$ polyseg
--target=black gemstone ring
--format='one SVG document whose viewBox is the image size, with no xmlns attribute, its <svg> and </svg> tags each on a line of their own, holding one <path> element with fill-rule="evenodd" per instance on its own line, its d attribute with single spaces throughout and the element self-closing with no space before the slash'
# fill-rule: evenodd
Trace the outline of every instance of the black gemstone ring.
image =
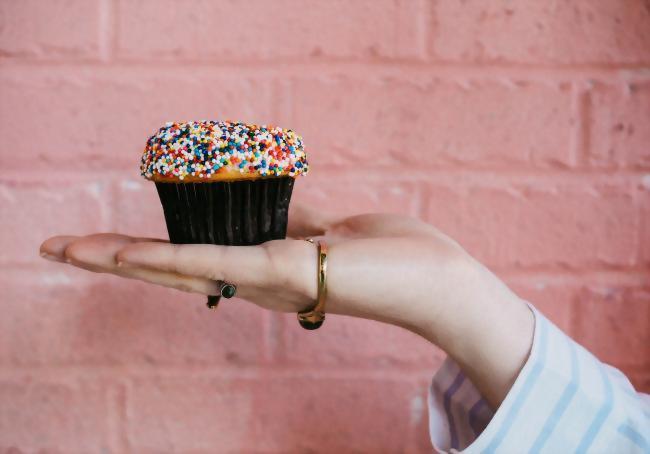
<svg viewBox="0 0 650 454">
<path fill-rule="evenodd" d="M 207 304 L 206 304 L 209 309 L 213 309 L 217 307 L 222 296 L 223 297 L 229 299 L 235 296 L 236 292 L 236 286 L 232 284 L 222 281 L 217 281 L 219 288 L 219 295 L 209 295 L 208 298 Z"/>
<path fill-rule="evenodd" d="M 235 296 L 236 292 L 236 286 L 232 284 L 223 281 L 219 281 L 220 291 L 221 296 L 225 298 L 229 299 Z"/>
</svg>

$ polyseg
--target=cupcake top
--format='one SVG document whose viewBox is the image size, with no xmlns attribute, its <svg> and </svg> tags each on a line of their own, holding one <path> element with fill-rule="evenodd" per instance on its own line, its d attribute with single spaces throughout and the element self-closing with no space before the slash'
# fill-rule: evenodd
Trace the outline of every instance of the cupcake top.
<svg viewBox="0 0 650 454">
<path fill-rule="evenodd" d="M 294 131 L 273 126 L 259 125 L 225 121 L 195 121 L 191 122 L 169 122 L 157 131 L 147 142 L 141 161 L 141 175 L 147 179 L 155 181 L 181 181 L 194 182 L 218 180 L 222 181 L 268 177 L 286 176 L 295 177 L 308 172 L 308 165 L 302 139 Z"/>
</svg>

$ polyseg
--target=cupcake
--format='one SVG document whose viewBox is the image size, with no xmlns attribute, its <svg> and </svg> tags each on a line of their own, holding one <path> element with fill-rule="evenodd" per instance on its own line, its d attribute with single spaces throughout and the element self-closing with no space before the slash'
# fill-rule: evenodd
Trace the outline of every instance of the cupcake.
<svg viewBox="0 0 650 454">
<path fill-rule="evenodd" d="M 225 245 L 256 245 L 266 241 L 286 238 L 289 205 L 295 178 L 308 172 L 308 165 L 301 137 L 291 130 L 272 126 L 223 121 L 196 121 L 179 123 L 169 122 L 148 139 L 141 161 L 141 173 L 143 177 L 155 183 L 162 206 L 170 241 L 177 244 L 198 243 Z"/>
</svg>

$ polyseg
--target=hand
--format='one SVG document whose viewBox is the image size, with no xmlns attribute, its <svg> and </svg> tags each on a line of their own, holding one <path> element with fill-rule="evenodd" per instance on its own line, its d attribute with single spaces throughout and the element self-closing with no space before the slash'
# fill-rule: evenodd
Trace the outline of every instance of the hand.
<svg viewBox="0 0 650 454">
<path fill-rule="evenodd" d="M 368 214 L 339 218 L 295 205 L 291 209 L 288 239 L 271 241 L 258 246 L 176 245 L 164 241 L 113 234 L 97 234 L 84 237 L 61 236 L 50 238 L 41 245 L 41 253 L 47 258 L 68 263 L 90 271 L 107 273 L 207 295 L 217 293 L 216 279 L 236 284 L 238 296 L 268 309 L 297 312 L 313 307 L 317 296 L 317 247 L 299 238 L 307 237 L 324 238 L 328 245 L 328 294 L 326 312 L 367 318 L 397 325 L 420 334 L 452 355 L 490 402 L 497 406 L 509 388 L 527 356 L 532 337 L 532 314 L 499 280 L 472 258 L 456 243 L 430 225 L 418 220 L 385 214 Z"/>
<path fill-rule="evenodd" d="M 452 262 L 454 255 L 459 256 L 464 253 L 459 246 L 427 224 L 417 220 L 382 214 L 368 214 L 339 219 L 297 205 L 292 211 L 288 232 L 289 239 L 272 241 L 255 246 L 174 245 L 164 240 L 131 237 L 117 234 L 96 234 L 83 237 L 61 236 L 48 239 L 40 248 L 46 258 L 67 263 L 90 271 L 116 274 L 186 291 L 207 294 L 217 294 L 216 279 L 236 283 L 238 296 L 268 309 L 289 312 L 298 312 L 313 306 L 316 298 L 316 249 L 314 245 L 296 238 L 313 237 L 326 239 L 329 247 L 328 297 L 327 312 L 382 319 L 394 312 L 388 321 L 397 325 L 404 315 L 403 305 L 394 305 L 396 301 L 428 299 L 422 286 L 412 286 L 412 280 L 417 277 L 422 282 L 430 281 L 431 272 L 441 273 L 434 267 Z M 426 262 L 426 266 L 415 265 Z"/>
</svg>

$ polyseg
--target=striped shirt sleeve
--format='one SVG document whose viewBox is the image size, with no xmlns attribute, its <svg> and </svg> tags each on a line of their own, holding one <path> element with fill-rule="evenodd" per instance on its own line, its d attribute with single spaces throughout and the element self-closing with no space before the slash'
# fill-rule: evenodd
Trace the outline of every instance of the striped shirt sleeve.
<svg viewBox="0 0 650 454">
<path fill-rule="evenodd" d="M 432 380 L 428 400 L 430 437 L 437 452 L 495 453 L 551 453 L 564 452 L 587 453 L 591 452 L 650 453 L 650 396 L 636 392 L 627 378 L 618 370 L 601 362 L 560 330 L 534 308 L 530 306 L 535 316 L 535 332 L 530 356 L 497 412 L 493 412 L 477 390 L 452 359 L 447 358 Z"/>
</svg>

